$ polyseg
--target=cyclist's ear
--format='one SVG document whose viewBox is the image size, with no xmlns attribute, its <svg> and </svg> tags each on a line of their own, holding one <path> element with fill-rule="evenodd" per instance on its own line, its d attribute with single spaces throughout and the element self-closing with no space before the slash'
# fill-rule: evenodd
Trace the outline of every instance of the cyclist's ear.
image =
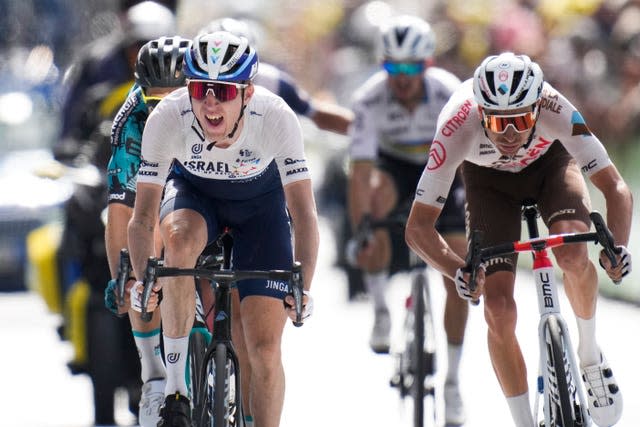
<svg viewBox="0 0 640 427">
<path fill-rule="evenodd" d="M 244 90 L 244 102 L 245 104 L 249 102 L 253 95 L 255 90 L 255 88 L 254 84 L 250 82 L 246 88 Z"/>
</svg>

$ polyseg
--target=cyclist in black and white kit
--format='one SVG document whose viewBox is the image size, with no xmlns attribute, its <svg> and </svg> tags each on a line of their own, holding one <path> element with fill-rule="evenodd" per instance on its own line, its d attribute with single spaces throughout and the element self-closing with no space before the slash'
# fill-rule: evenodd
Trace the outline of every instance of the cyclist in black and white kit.
<svg viewBox="0 0 640 427">
<path fill-rule="evenodd" d="M 223 227 L 230 227 L 234 235 L 233 265 L 239 269 L 290 269 L 294 258 L 302 263 L 305 289 L 303 318 L 311 315 L 312 301 L 309 291 L 318 254 L 319 236 L 316 208 L 303 144 L 301 127 L 295 114 L 280 97 L 252 83 L 258 68 L 258 55 L 246 39 L 227 32 L 217 32 L 196 37 L 184 58 L 187 87 L 176 90 L 162 100 L 148 118 L 143 136 L 142 151 L 143 160 L 138 177 L 134 214 L 129 226 L 130 252 L 136 277 L 142 277 L 148 257 L 153 254 L 153 233 L 159 214 L 165 266 L 191 268 L 207 243 L 215 240 Z M 243 395 L 248 412 L 260 427 L 276 427 L 280 424 L 284 395 L 284 373 L 281 357 L 281 339 L 287 315 L 293 318 L 296 313 L 284 310 L 282 300 L 286 294 L 286 284 L 263 280 L 239 281 L 233 296 L 234 321 L 232 327 L 243 375 Z M 192 278 L 173 277 L 161 279 L 153 291 L 163 290 L 162 315 L 167 382 L 159 426 L 190 426 L 190 405 L 185 377 L 189 330 L 193 321 L 195 293 Z M 137 282 L 131 293 L 132 305 L 140 309 L 141 282 Z"/>
<path fill-rule="evenodd" d="M 353 231 L 368 217 L 374 220 L 384 218 L 396 210 L 408 214 L 416 184 L 426 163 L 435 132 L 438 114 L 460 82 L 453 74 L 431 65 L 435 47 L 435 37 L 430 25 L 421 19 L 413 16 L 397 16 L 381 29 L 380 36 L 383 69 L 374 75 L 355 92 L 353 108 L 356 117 L 350 129 L 351 144 L 350 149 L 351 169 L 349 179 L 349 212 Z M 374 300 L 375 318 L 370 344 L 375 353 L 385 353 L 389 351 L 390 316 L 384 294 L 389 274 L 408 267 L 408 252 L 402 232 L 390 233 L 385 230 L 376 230 L 371 241 L 364 249 L 355 248 L 354 243 L 347 243 L 347 253 L 352 262 L 364 270 L 364 283 Z M 445 382 L 446 417 L 449 424 L 461 424 L 464 420 L 464 412 L 458 388 L 458 370 L 469 305 L 458 298 L 453 281 L 445 276 L 446 300 L 444 323 L 448 344 L 448 370 Z M 438 226 L 448 243 L 460 256 L 464 256 L 466 245 L 464 230 L 464 191 L 460 180 L 456 179 L 451 187 L 449 201 Z"/>
<path fill-rule="evenodd" d="M 185 77 L 182 71 L 184 54 L 191 44 L 191 40 L 176 36 L 158 38 L 143 45 L 138 54 L 134 73 L 136 84 L 114 119 L 111 136 L 112 152 L 107 168 L 109 194 L 105 240 L 112 278 L 117 277 L 120 248 L 127 248 L 127 225 L 132 216 L 136 193 L 136 182 L 141 160 L 142 134 L 149 114 L 162 97 L 185 84 Z M 165 370 L 160 349 L 160 316 L 156 309 L 150 322 L 144 322 L 136 312 L 131 309 L 128 302 L 122 307 L 118 307 L 115 301 L 116 280 L 112 279 L 105 290 L 105 302 L 108 308 L 115 313 L 123 314 L 129 311 L 129 318 L 141 365 L 142 393 L 140 402 L 139 423 L 141 427 L 156 426 L 159 419 L 159 409 L 164 400 Z M 127 290 L 133 285 L 134 280 L 128 280 Z"/>
<path fill-rule="evenodd" d="M 551 234 L 588 232 L 590 225 L 590 198 L 581 170 L 603 194 L 606 201 L 607 221 L 617 246 L 619 264 L 615 269 L 603 253 L 599 260 L 613 281 L 619 281 L 631 271 L 631 256 L 628 250 L 632 213 L 632 194 L 598 138 L 592 134 L 580 113 L 565 97 L 544 81 L 541 68 L 528 57 L 509 52 L 486 58 L 476 70 L 473 78 L 466 81 L 453 95 L 441 113 L 432 152 L 419 183 L 406 230 L 406 241 L 420 256 L 455 282 L 461 298 L 476 301 L 482 294 L 488 330 L 488 345 L 493 366 L 517 427 L 534 427 L 527 385 L 526 368 L 516 335 L 517 310 L 513 295 L 517 256 L 497 258 L 478 272 L 478 289 L 472 293 L 468 287 L 469 273 L 464 270 L 465 260 L 449 248 L 434 226 L 447 198 L 447 191 L 461 164 L 466 189 L 469 230 L 482 230 L 484 244 L 488 246 L 520 239 L 521 207 L 523 200 L 536 200 L 543 219 Z M 579 337 L 578 354 L 591 417 L 601 427 L 614 425 L 621 417 L 623 399 L 612 371 L 597 342 L 595 332 L 598 279 L 595 267 L 589 259 L 586 243 L 553 248 L 553 253 L 563 273 L 564 287 L 576 317 Z"/>
</svg>

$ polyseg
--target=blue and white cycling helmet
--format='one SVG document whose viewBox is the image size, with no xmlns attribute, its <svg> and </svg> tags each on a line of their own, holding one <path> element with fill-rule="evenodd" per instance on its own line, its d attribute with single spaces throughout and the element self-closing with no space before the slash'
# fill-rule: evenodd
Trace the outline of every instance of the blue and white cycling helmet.
<svg viewBox="0 0 640 427">
<path fill-rule="evenodd" d="M 481 108 L 507 111 L 533 105 L 540 99 L 544 82 L 542 69 L 526 55 L 516 55 L 510 51 L 501 54 L 487 57 L 475 71 L 473 79 L 473 89 L 475 100 Z"/>
<path fill-rule="evenodd" d="M 212 33 L 196 36 L 191 47 L 185 55 L 185 63 L 184 72 L 187 78 L 192 79 L 218 81 L 245 84 L 251 81 L 257 73 L 259 61 L 257 52 L 250 44 L 246 37 L 239 37 L 225 31 L 217 31 Z"/>
<path fill-rule="evenodd" d="M 408 15 L 401 15 L 391 18 L 387 25 L 382 25 L 380 31 L 380 42 L 381 56 L 385 59 L 396 61 L 414 61 L 428 59 L 432 57 L 435 51 L 435 35 L 430 25 L 425 21 L 419 17 Z"/>
</svg>

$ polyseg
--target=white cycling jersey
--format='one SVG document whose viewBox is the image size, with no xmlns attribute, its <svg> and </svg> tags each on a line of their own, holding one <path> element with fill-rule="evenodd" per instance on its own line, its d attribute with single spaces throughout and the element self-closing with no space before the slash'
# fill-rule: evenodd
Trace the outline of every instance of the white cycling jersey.
<svg viewBox="0 0 640 427">
<path fill-rule="evenodd" d="M 379 71 L 367 80 L 354 94 L 353 110 L 355 115 L 354 122 L 349 131 L 351 139 L 350 154 L 352 160 L 374 160 L 380 152 L 397 159 L 423 166 L 427 162 L 429 148 L 435 134 L 438 115 L 454 91 L 460 85 L 460 80 L 449 72 L 437 67 L 428 67 L 424 74 L 425 93 L 422 101 L 414 111 L 410 112 L 395 99 L 387 84 L 387 72 Z"/>
<path fill-rule="evenodd" d="M 419 182 L 416 194 L 416 200 L 422 203 L 442 208 L 458 167 L 465 160 L 480 166 L 516 173 L 522 170 L 545 154 L 553 143 L 561 143 L 576 161 L 586 175 L 590 175 L 608 166 L 611 162 L 605 149 L 599 139 L 590 132 L 582 116 L 572 104 L 548 83 L 544 83 L 540 111 L 532 139 L 513 156 L 502 156 L 488 138 L 480 121 L 480 114 L 474 98 L 471 78 L 463 83 L 453 95 L 438 118 L 438 129 L 429 154 L 429 159 Z"/>
<path fill-rule="evenodd" d="M 164 185 L 172 162 L 176 158 L 188 173 L 217 185 L 227 182 L 237 183 L 260 180 L 274 160 L 277 167 L 282 185 L 310 178 L 304 151 L 302 131 L 296 115 L 281 98 L 262 87 L 255 86 L 255 91 L 244 113 L 244 125 L 236 142 L 227 148 L 214 147 L 206 138 L 191 108 L 190 99 L 186 87 L 175 90 L 161 101 L 149 116 L 144 130 L 142 144 L 142 161 L 137 182 Z M 243 198 L 241 194 L 236 194 L 236 198 Z M 239 189 L 244 186 L 234 186 Z"/>
</svg>

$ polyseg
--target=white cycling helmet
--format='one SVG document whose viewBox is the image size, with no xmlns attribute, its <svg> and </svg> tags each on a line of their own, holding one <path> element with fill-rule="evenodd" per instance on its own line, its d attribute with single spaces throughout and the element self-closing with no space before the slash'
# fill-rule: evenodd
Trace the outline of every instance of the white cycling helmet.
<svg viewBox="0 0 640 427">
<path fill-rule="evenodd" d="M 401 15 L 392 18 L 387 24 L 381 26 L 379 44 L 380 42 L 381 54 L 383 58 L 397 61 L 411 61 L 428 59 L 433 56 L 435 49 L 435 35 L 430 25 L 425 21 L 420 18 L 409 15 Z"/>
<path fill-rule="evenodd" d="M 147 41 L 158 38 L 162 36 L 170 36 L 176 33 L 176 21 L 173 12 L 165 6 L 153 1 L 144 1 L 129 8 L 126 13 L 125 18 L 124 30 L 128 38 L 132 40 Z"/>
<path fill-rule="evenodd" d="M 473 90 L 476 101 L 480 107 L 488 109 L 503 110 L 513 110 L 535 104 L 540 98 L 543 85 L 543 73 L 538 64 L 534 62 L 526 55 L 516 55 L 510 51 L 502 54 L 487 57 L 475 71 L 473 81 Z"/>
<path fill-rule="evenodd" d="M 225 31 L 240 37 L 245 37 L 249 41 L 250 45 L 255 47 L 256 39 L 256 35 L 250 25 L 246 21 L 229 17 L 226 17 L 213 20 L 198 32 L 198 36 L 219 31 Z"/>
</svg>

